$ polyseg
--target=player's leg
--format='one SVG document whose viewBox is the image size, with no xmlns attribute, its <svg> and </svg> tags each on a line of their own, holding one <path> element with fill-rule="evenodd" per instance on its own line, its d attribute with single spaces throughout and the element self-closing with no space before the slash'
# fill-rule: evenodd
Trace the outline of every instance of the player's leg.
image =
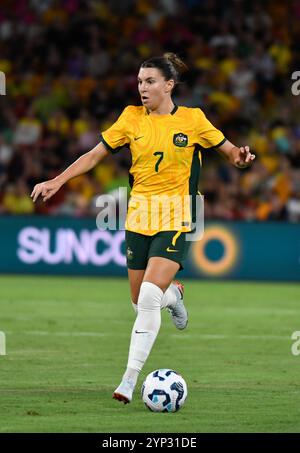
<svg viewBox="0 0 300 453">
<path fill-rule="evenodd" d="M 164 306 L 170 311 L 173 321 L 177 328 L 182 329 L 186 327 L 188 318 L 183 302 L 182 292 L 183 288 L 178 282 L 172 283 L 174 277 L 185 259 L 189 244 L 185 239 L 185 235 L 179 232 L 161 232 L 153 237 L 147 238 L 148 262 L 142 283 L 139 289 L 138 274 L 131 273 L 132 281 L 133 298 L 136 298 L 139 290 L 138 300 L 138 314 L 132 332 L 128 363 L 127 368 L 120 385 L 114 393 L 114 397 L 126 403 L 131 401 L 133 391 L 139 374 L 151 350 L 159 330 L 161 320 L 160 311 Z M 145 236 L 127 232 L 127 244 L 129 244 L 129 254 L 127 248 L 127 264 L 130 269 L 140 269 L 145 262 Z"/>
<path fill-rule="evenodd" d="M 126 253 L 128 273 L 131 295 L 131 300 L 133 309 L 137 314 L 137 306 L 139 293 L 146 267 L 147 267 L 149 247 L 150 245 L 151 237 L 140 234 L 134 232 L 126 231 L 125 235 L 126 243 Z"/>
<path fill-rule="evenodd" d="M 127 403 L 131 401 L 133 392 L 140 372 L 149 355 L 160 328 L 162 301 L 164 292 L 170 285 L 180 266 L 179 264 L 166 258 L 152 257 L 148 262 L 143 281 L 141 285 L 138 300 L 138 313 L 132 331 L 127 368 L 123 376 L 121 384 L 115 391 L 113 395 L 114 398 Z"/>
<path fill-rule="evenodd" d="M 128 274 L 130 286 L 131 296 L 131 300 L 134 311 L 137 313 L 137 306 L 140 289 L 143 279 L 146 270 L 140 270 L 128 269 Z M 173 305 L 179 300 L 183 300 L 184 285 L 177 281 L 173 281 L 164 293 L 162 301 L 162 308 L 168 307 Z"/>
<path fill-rule="evenodd" d="M 131 300 L 134 311 L 137 313 L 137 306 L 140 289 L 143 279 L 145 273 L 145 269 L 142 270 L 128 269 L 128 274 L 130 286 L 131 296 Z"/>
<path fill-rule="evenodd" d="M 141 286 L 148 261 L 148 255 L 151 239 L 151 237 L 128 231 L 126 231 L 126 249 L 128 273 L 130 285 L 132 304 L 138 318 L 138 308 L 137 310 Z M 113 398 L 126 403 L 131 401 L 133 390 L 136 383 L 137 375 L 136 371 L 130 369 L 127 365 L 127 370 L 123 376 L 122 381 L 113 394 Z M 134 326 L 132 332 L 134 332 L 135 328 Z"/>
<path fill-rule="evenodd" d="M 149 256 L 160 256 L 168 258 L 174 258 L 175 261 L 180 262 L 180 268 L 182 269 L 182 262 L 186 254 L 186 243 L 184 235 L 174 232 L 163 232 L 151 237 L 127 231 L 126 232 L 127 258 L 128 273 L 131 293 L 131 300 L 134 311 L 137 313 L 137 305 L 139 293 Z M 184 287 L 179 281 L 173 281 L 169 286 L 164 293 L 162 301 L 162 308 L 168 308 L 173 306 L 179 301 L 183 301 L 183 295 Z M 170 255 L 170 252 L 166 252 L 170 246 L 174 249 L 174 245 L 178 250 L 177 257 Z M 182 329 L 182 324 L 175 322 L 176 318 L 172 318 L 177 328 Z"/>
<path fill-rule="evenodd" d="M 168 289 L 181 265 L 174 261 L 172 261 L 164 257 L 155 256 L 149 258 L 147 267 L 144 275 L 143 282 L 150 282 L 154 284 L 160 288 L 164 293 Z"/>
<path fill-rule="evenodd" d="M 149 253 L 149 257 L 160 257 L 174 261 L 180 265 L 180 270 L 182 270 L 190 245 L 190 241 L 186 241 L 186 233 L 171 231 L 167 231 L 158 233 L 153 241 L 152 241 Z M 184 287 L 179 281 L 173 281 L 165 292 L 162 301 L 162 307 L 167 309 L 171 315 L 174 325 L 181 330 L 187 326 L 188 320 L 188 315 L 183 300 Z"/>
</svg>

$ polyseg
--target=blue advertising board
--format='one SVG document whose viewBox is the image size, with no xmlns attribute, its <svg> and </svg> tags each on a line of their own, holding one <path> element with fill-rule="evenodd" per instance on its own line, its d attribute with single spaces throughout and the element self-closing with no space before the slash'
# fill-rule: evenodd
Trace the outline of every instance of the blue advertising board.
<svg viewBox="0 0 300 453">
<path fill-rule="evenodd" d="M 38 216 L 19 217 L 0 216 L 1 249 L 0 272 L 5 273 L 80 275 L 126 276 L 126 252 L 124 231 L 98 231 L 94 219 L 81 219 Z M 300 225 L 285 223 L 263 223 L 230 222 L 226 223 L 206 223 L 203 239 L 191 243 L 190 252 L 182 276 L 203 279 L 233 279 L 256 280 L 300 281 Z"/>
</svg>

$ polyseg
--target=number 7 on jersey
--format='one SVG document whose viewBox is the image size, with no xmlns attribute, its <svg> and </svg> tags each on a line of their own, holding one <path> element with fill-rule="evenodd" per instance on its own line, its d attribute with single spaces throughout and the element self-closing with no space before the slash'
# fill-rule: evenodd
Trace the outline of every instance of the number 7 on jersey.
<svg viewBox="0 0 300 453">
<path fill-rule="evenodd" d="M 164 152 L 158 151 L 152 154 L 155 156 L 159 156 L 159 158 L 155 165 L 155 171 L 158 172 L 158 169 L 159 165 L 161 162 L 163 158 L 164 154 Z"/>
</svg>

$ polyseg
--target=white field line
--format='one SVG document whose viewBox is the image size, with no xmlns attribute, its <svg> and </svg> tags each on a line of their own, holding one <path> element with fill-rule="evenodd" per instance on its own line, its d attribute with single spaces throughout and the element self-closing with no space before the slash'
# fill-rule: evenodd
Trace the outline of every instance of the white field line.
<svg viewBox="0 0 300 453">
<path fill-rule="evenodd" d="M 185 333 L 184 338 L 192 339 L 190 338 L 198 338 L 206 340 L 222 340 L 227 339 L 232 340 L 230 339 L 247 340 L 260 340 L 258 341 L 265 340 L 291 340 L 290 336 L 270 335 L 234 335 L 202 334 L 198 334 L 192 335 L 186 334 Z M 179 339 L 184 337 L 182 336 L 178 334 L 172 334 L 171 337 Z"/>
<path fill-rule="evenodd" d="M 171 334 L 169 337 L 179 339 L 182 341 L 186 339 L 190 339 L 217 340 L 230 340 L 234 339 L 241 340 L 259 340 L 257 341 L 266 340 L 291 340 L 291 336 L 279 335 L 270 335 L 266 334 L 258 335 L 251 335 L 217 334 L 197 334 L 199 333 L 192 334 L 183 333 L 179 334 Z M 6 335 L 18 335 L 41 336 L 82 337 L 97 337 L 102 338 L 115 336 L 114 332 L 91 332 L 75 331 L 71 332 L 63 331 L 56 331 L 52 332 L 48 331 L 40 331 L 20 331 L 16 332 L 10 331 L 6 331 Z M 128 333 L 124 333 L 124 336 L 128 336 Z M 117 334 L 120 336 L 120 333 Z"/>
<path fill-rule="evenodd" d="M 221 313 L 235 313 L 256 314 L 258 313 L 272 315 L 299 315 L 300 311 L 300 308 L 287 308 L 283 306 L 287 301 L 282 301 L 283 307 L 278 307 L 266 306 L 262 305 L 254 307 L 242 303 L 238 306 L 232 306 L 228 305 L 224 306 L 220 306 L 216 303 L 199 305 L 199 311 L 204 313 L 214 311 L 212 312 L 218 311 Z M 43 300 L 39 299 L 35 299 L 27 300 L 19 299 L 14 302 L 14 307 L 17 304 L 36 304 L 40 307 L 44 305 L 58 305 L 67 303 L 68 304 L 70 303 L 78 305 L 82 304 L 83 308 L 94 307 L 103 308 L 104 303 L 98 300 L 77 300 L 75 301 L 59 299 L 47 299 Z M 130 303 L 130 298 L 128 295 L 128 312 L 132 310 Z M 292 300 L 290 298 L 289 302 L 293 302 L 298 303 L 298 297 Z M 24 315 L 25 320 L 29 319 L 32 317 Z M 109 301 L 112 304 L 119 303 L 116 301 Z M 2 301 L 6 303 L 10 303 L 7 299 Z M 14 319 L 19 319 L 17 314 Z M 201 299 L 197 302 L 201 304 Z M 18 316 L 21 320 L 23 316 Z"/>
</svg>

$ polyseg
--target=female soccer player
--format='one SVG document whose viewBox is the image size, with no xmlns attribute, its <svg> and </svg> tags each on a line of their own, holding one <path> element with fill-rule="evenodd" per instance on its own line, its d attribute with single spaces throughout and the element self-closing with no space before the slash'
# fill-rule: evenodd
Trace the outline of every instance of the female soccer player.
<svg viewBox="0 0 300 453">
<path fill-rule="evenodd" d="M 137 313 L 132 332 L 127 367 L 120 384 L 113 394 L 114 398 L 125 403 L 130 403 L 139 373 L 148 357 L 159 331 L 161 320 L 161 308 L 167 308 L 170 313 L 177 328 L 184 329 L 188 321 L 188 316 L 183 301 L 183 286 L 178 282 L 173 282 L 176 272 L 181 269 L 190 243 L 185 239 L 191 230 L 193 217 L 190 209 L 185 209 L 187 196 L 197 194 L 197 189 L 200 165 L 200 147 L 216 149 L 238 168 L 248 167 L 255 158 L 247 146 L 239 148 L 226 139 L 222 133 L 211 124 L 199 108 L 189 108 L 175 105 L 172 99 L 172 91 L 179 80 L 180 74 L 188 68 L 175 54 L 167 53 L 160 57 L 154 57 L 142 63 L 138 75 L 138 88 L 141 98 L 142 106 L 127 106 L 116 122 L 102 134 L 100 143 L 94 148 L 80 157 L 62 173 L 53 179 L 36 185 L 31 193 L 34 203 L 40 194 L 44 202 L 48 200 L 70 179 L 92 169 L 108 154 L 117 152 L 125 145 L 129 145 L 132 156 L 130 175 L 132 189 L 125 226 L 126 232 L 127 262 L 132 301 Z M 165 199 L 173 209 L 165 209 Z"/>
</svg>

